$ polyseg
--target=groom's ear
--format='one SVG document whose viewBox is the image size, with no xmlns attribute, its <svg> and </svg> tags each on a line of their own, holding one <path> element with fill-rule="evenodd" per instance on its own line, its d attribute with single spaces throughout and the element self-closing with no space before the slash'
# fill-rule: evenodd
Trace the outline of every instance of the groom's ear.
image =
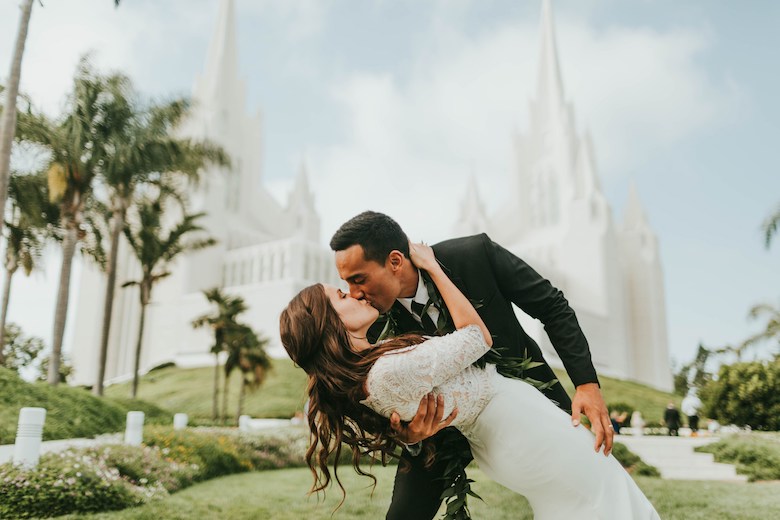
<svg viewBox="0 0 780 520">
<path fill-rule="evenodd" d="M 392 271 L 397 272 L 401 270 L 406 259 L 402 252 L 398 250 L 393 250 L 388 254 L 387 264 Z"/>
</svg>

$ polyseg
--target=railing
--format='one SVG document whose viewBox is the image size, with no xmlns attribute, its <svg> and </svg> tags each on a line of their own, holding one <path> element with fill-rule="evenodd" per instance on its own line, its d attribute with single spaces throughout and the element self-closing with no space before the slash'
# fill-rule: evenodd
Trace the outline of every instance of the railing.
<svg viewBox="0 0 780 520">
<path fill-rule="evenodd" d="M 227 252 L 224 257 L 222 272 L 223 286 L 246 285 L 286 280 L 297 280 L 309 282 L 322 282 L 335 283 L 337 279 L 332 252 L 316 243 L 301 241 L 297 239 L 289 239 L 235 249 Z"/>
</svg>

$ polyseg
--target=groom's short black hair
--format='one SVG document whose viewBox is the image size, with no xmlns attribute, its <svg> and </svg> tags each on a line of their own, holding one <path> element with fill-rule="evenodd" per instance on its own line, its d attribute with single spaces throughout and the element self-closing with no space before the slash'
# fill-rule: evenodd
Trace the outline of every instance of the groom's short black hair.
<svg viewBox="0 0 780 520">
<path fill-rule="evenodd" d="M 407 236 L 397 222 L 387 215 L 372 211 L 365 211 L 344 223 L 333 236 L 330 242 L 330 248 L 334 251 L 342 251 L 354 245 L 360 245 L 363 249 L 366 261 L 375 261 L 383 266 L 391 250 L 399 250 L 409 259 L 409 246 Z"/>
</svg>

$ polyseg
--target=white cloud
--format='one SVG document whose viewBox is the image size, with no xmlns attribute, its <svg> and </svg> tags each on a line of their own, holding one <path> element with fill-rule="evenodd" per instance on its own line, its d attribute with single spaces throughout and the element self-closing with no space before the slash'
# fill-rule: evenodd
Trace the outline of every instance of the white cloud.
<svg viewBox="0 0 780 520">
<path fill-rule="evenodd" d="M 431 240 L 449 235 L 470 172 L 477 174 L 482 195 L 492 207 L 504 201 L 510 175 L 516 166 L 511 144 L 513 129 L 528 127 L 527 102 L 535 92 L 539 34 L 537 25 L 510 21 L 472 38 L 444 23 L 435 23 L 431 46 L 421 51 L 410 75 L 403 80 L 389 72 L 378 74 L 355 72 L 339 80 L 330 90 L 348 115 L 349 139 L 338 144 L 313 149 L 311 164 L 323 219 L 323 235 L 331 234 L 343 220 L 368 207 L 387 212 L 411 223 L 408 228 Z M 592 129 L 602 177 L 623 174 L 642 162 L 642 157 L 661 147 L 668 146 L 712 124 L 717 124 L 735 105 L 734 93 L 713 83 L 696 60 L 710 43 L 707 35 L 695 29 L 678 29 L 662 32 L 641 29 L 611 29 L 599 32 L 582 20 L 567 18 L 557 23 L 559 53 L 567 98 L 574 102 L 579 132 L 585 127 Z"/>
</svg>

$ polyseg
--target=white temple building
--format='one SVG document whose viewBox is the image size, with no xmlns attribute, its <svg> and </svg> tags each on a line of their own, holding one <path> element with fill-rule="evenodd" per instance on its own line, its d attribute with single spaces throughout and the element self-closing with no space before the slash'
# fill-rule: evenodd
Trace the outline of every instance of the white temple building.
<svg viewBox="0 0 780 520">
<path fill-rule="evenodd" d="M 550 1 L 543 0 L 540 53 L 536 93 L 530 104 L 530 123 L 528 133 L 515 138 L 517 162 L 514 176 L 502 192 L 508 194 L 507 203 L 492 215 L 488 214 L 478 192 L 476 180 L 472 177 L 454 231 L 454 235 L 467 235 L 483 231 L 533 266 L 563 291 L 576 313 L 590 345 L 594 363 L 599 374 L 636 380 L 663 390 L 671 390 L 673 386 L 668 353 L 664 285 L 657 239 L 645 217 L 636 191 L 632 186 L 622 223 L 614 224 L 611 209 L 601 190 L 590 136 L 577 134 L 573 108 L 565 99 L 558 59 Z M 524 327 L 541 345 L 546 357 L 553 365 L 562 366 L 540 323 L 518 311 Z"/>
<path fill-rule="evenodd" d="M 518 166 L 504 193 L 510 194 L 504 208 L 489 214 L 478 194 L 477 179 L 471 178 L 454 231 L 454 236 L 486 232 L 495 240 L 525 259 L 564 292 L 578 316 L 590 344 L 595 365 L 600 374 L 631 379 L 665 390 L 673 388 L 668 356 L 663 277 L 656 238 L 645 217 L 636 192 L 632 190 L 622 224 L 614 224 L 610 207 L 601 191 L 589 137 L 577 135 L 572 107 L 565 101 L 557 55 L 550 3 L 543 1 L 541 47 L 536 98 L 531 103 L 531 122 L 528 134 L 516 138 Z M 238 70 L 233 0 L 220 0 L 219 18 L 203 75 L 194 86 L 195 112 L 182 132 L 195 138 L 208 138 L 222 145 L 232 157 L 231 170 L 208 172 L 207 181 L 192 197 L 192 210 L 207 212 L 206 225 L 219 245 L 179 259 L 172 268 L 173 274 L 156 286 L 147 313 L 141 367 L 143 372 L 168 361 L 184 367 L 213 364 L 209 349 L 214 340 L 208 331 L 191 329 L 192 318 L 211 311 L 201 291 L 220 285 L 229 294 L 242 296 L 250 309 L 240 318 L 272 340 L 273 352 L 280 352 L 277 317 L 292 296 L 305 286 L 315 282 L 339 283 L 332 256 L 320 234 L 320 223 L 304 165 L 284 206 L 263 186 L 262 157 L 262 129 L 259 115 L 247 115 L 245 89 Z M 96 378 L 105 275 L 89 265 L 84 265 L 78 291 L 71 352 L 75 384 L 93 385 Z M 131 377 L 140 309 L 137 288 L 117 289 L 105 376 L 109 382 Z M 521 314 L 526 331 L 538 340 L 551 364 L 561 366 L 539 322 Z M 138 267 L 123 243 L 117 280 L 119 285 L 136 277 Z"/>
</svg>

